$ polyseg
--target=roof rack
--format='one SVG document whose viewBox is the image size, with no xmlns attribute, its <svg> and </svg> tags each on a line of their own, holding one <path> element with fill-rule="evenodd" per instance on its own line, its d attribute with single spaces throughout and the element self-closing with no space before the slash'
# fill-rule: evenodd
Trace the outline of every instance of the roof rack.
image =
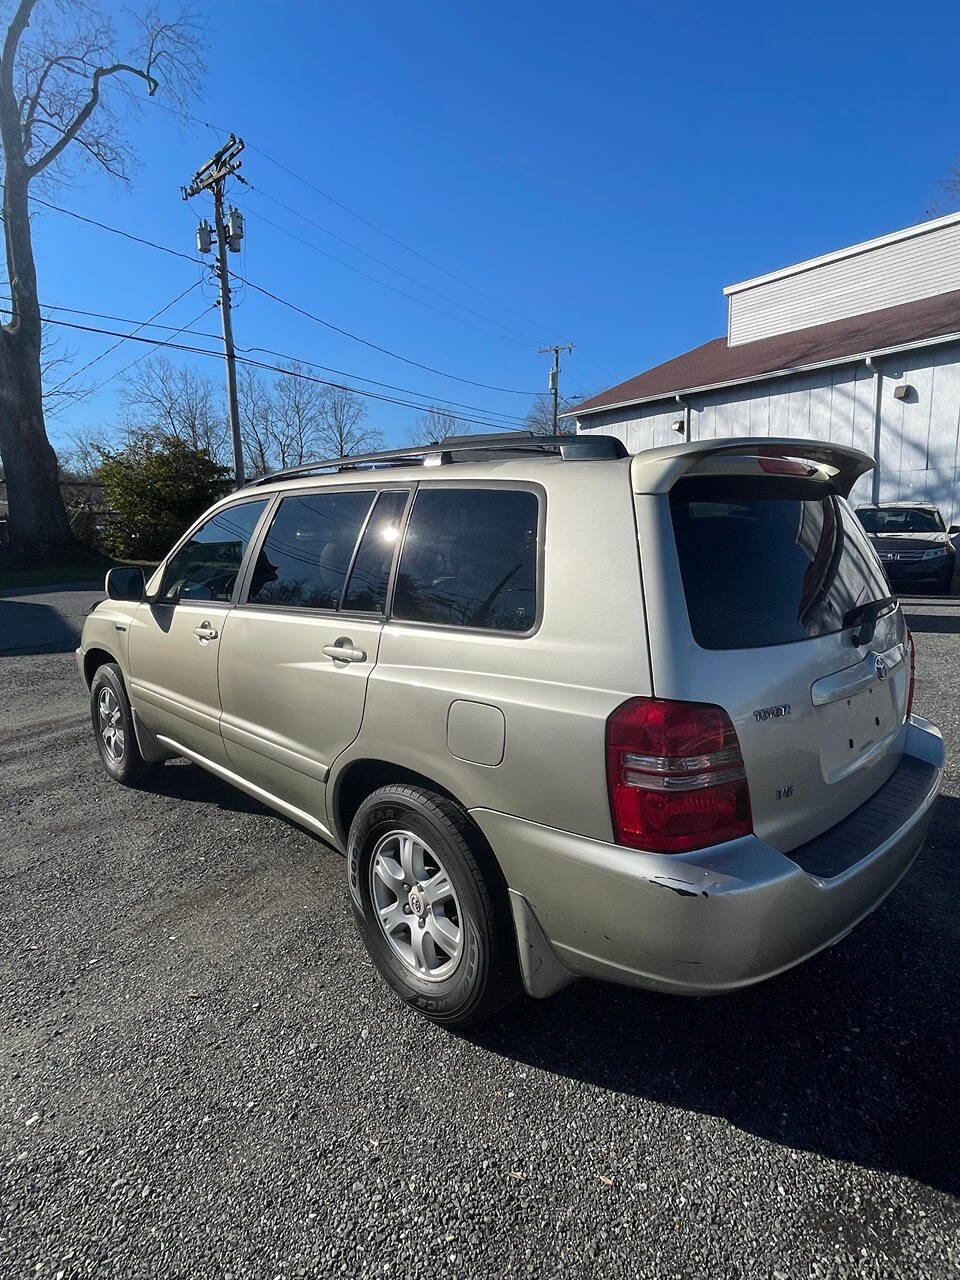
<svg viewBox="0 0 960 1280">
<path fill-rule="evenodd" d="M 597 460 L 627 457 L 627 451 L 620 440 L 613 437 L 568 434 L 548 436 L 528 431 L 446 436 L 442 441 L 396 450 L 389 450 L 315 461 L 269 473 L 251 482 L 250 487 L 288 479 L 304 477 L 325 473 L 410 465 L 446 465 L 456 462 L 482 461 L 491 453 L 558 455 L 565 460 Z"/>
</svg>

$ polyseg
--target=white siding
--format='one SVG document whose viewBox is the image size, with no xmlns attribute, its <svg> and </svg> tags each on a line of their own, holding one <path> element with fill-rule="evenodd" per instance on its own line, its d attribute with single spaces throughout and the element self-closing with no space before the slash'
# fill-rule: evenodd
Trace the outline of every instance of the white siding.
<svg viewBox="0 0 960 1280">
<path fill-rule="evenodd" d="M 885 359 L 881 412 L 881 500 L 915 499 L 937 503 L 949 524 L 960 520 L 960 344 L 949 344 Z M 828 440 L 874 453 L 875 382 L 872 372 L 862 363 L 691 396 L 691 439 L 754 435 L 792 436 Z M 680 440 L 672 426 L 683 414 L 677 405 L 663 402 L 586 417 L 578 425 L 578 430 L 618 436 L 632 453 Z M 851 495 L 854 501 L 870 502 L 873 477 L 869 474 L 860 480 Z M 894 399 L 893 387 L 902 380 L 914 389 L 906 401 Z"/>
<path fill-rule="evenodd" d="M 805 265 L 744 286 L 733 286 L 729 296 L 728 342 L 731 346 L 960 289 L 960 220 L 939 220 L 899 238 L 864 246 Z"/>
</svg>

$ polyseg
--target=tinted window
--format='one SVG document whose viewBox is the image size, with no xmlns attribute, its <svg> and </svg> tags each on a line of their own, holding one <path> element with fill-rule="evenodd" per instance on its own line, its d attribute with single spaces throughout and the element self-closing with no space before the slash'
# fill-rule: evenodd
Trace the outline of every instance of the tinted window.
<svg viewBox="0 0 960 1280">
<path fill-rule="evenodd" d="M 405 537 L 398 572 L 393 615 L 404 620 L 511 631 L 528 631 L 535 623 L 538 503 L 533 493 L 510 489 L 448 489 L 421 489 L 417 494 Z"/>
<path fill-rule="evenodd" d="M 247 601 L 266 605 L 337 609 L 357 539 L 374 495 L 367 491 L 291 495 L 281 501 L 260 552 L 251 579 Z"/>
<path fill-rule="evenodd" d="M 694 637 L 702 648 L 723 649 L 769 646 L 841 631 L 845 614 L 856 605 L 889 597 L 890 589 L 872 547 L 848 504 L 820 483 L 773 478 L 710 478 L 682 480 L 671 492 L 671 510 L 688 612 Z"/>
<path fill-rule="evenodd" d="M 238 572 L 254 529 L 266 505 L 267 499 L 239 504 L 225 508 L 203 524 L 170 559 L 164 573 L 161 599 L 170 599 L 178 594 L 181 599 L 230 601 Z"/>
<path fill-rule="evenodd" d="M 944 530 L 943 520 L 938 511 L 924 508 L 859 508 L 857 514 L 863 526 L 868 532 L 876 534 L 940 532 Z"/>
<path fill-rule="evenodd" d="M 347 609 L 382 613 L 385 608 L 390 571 L 400 530 L 400 523 L 408 497 L 408 490 L 384 492 L 380 494 L 363 534 L 345 594 L 342 608 Z"/>
</svg>

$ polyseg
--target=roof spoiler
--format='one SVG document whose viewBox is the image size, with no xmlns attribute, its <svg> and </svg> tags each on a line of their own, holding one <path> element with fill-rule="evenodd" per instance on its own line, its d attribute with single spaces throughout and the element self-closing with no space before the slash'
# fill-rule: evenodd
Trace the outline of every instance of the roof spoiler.
<svg viewBox="0 0 960 1280">
<path fill-rule="evenodd" d="M 831 473 L 834 486 L 846 497 L 859 477 L 875 467 L 874 459 L 862 451 L 843 445 L 797 438 L 742 437 L 693 441 L 643 451 L 634 457 L 632 465 L 632 479 L 634 492 L 651 494 L 666 493 L 695 463 L 709 456 L 724 455 L 789 458 L 812 461 L 822 466 Z"/>
</svg>

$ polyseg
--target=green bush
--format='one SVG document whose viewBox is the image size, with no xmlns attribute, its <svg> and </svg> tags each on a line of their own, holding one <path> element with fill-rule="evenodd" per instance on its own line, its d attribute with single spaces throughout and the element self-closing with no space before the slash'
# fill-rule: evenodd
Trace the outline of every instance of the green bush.
<svg viewBox="0 0 960 1280">
<path fill-rule="evenodd" d="M 108 514 L 101 541 L 105 551 L 117 558 L 154 561 L 162 557 L 185 528 L 228 488 L 229 473 L 203 450 L 198 450 L 173 437 L 153 436 L 135 441 L 119 451 L 104 451 L 98 471 Z"/>
</svg>

